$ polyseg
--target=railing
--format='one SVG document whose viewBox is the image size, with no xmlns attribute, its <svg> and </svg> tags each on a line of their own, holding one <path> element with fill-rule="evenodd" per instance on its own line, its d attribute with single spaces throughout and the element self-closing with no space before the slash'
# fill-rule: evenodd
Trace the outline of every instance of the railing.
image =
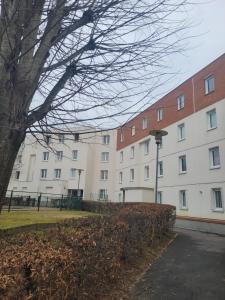
<svg viewBox="0 0 225 300">
<path fill-rule="evenodd" d="M 40 193 L 28 191 L 22 191 L 8 190 L 4 199 L 3 200 L 3 209 L 9 212 L 13 209 L 14 210 L 23 208 L 30 209 L 37 209 L 38 211 L 42 208 L 54 208 L 62 210 L 63 209 L 77 209 L 77 210 L 81 209 L 81 203 L 82 197 L 77 197 L 60 194 L 48 193 Z"/>
</svg>

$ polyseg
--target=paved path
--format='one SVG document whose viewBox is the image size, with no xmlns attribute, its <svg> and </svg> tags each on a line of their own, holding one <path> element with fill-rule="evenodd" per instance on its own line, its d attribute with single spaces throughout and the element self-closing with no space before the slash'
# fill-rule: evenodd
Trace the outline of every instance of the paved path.
<svg viewBox="0 0 225 300">
<path fill-rule="evenodd" d="M 137 285 L 134 290 L 134 295 L 133 299 L 138 300 L 225 300 L 225 237 L 188 230 L 181 230 L 177 230 L 178 236 L 175 241 L 171 244 L 167 250 L 152 266 L 141 281 Z"/>
</svg>

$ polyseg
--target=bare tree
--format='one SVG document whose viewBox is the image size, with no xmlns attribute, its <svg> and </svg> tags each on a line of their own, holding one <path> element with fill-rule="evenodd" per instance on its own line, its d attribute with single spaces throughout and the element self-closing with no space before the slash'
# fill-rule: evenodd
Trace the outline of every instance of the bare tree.
<svg viewBox="0 0 225 300">
<path fill-rule="evenodd" d="M 186 0 L 0 0 L 0 199 L 5 194 L 15 159 L 20 146 L 24 139 L 27 132 L 61 128 L 61 126 L 99 119 L 117 115 L 125 110 L 124 105 L 131 95 L 140 93 L 158 75 L 157 71 L 164 57 L 178 50 L 179 31 L 184 29 L 184 24 L 178 17 L 176 21 L 171 17 L 175 13 L 176 18 Z"/>
</svg>

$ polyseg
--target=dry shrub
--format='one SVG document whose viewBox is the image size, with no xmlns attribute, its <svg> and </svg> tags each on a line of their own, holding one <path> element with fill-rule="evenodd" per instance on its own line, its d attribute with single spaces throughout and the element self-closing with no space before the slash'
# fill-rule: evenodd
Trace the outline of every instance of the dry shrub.
<svg viewBox="0 0 225 300">
<path fill-rule="evenodd" d="M 0 299 L 19 299 L 23 300 L 34 299 L 47 300 L 56 299 L 103 299 L 101 295 L 119 279 L 119 275 L 125 263 L 130 263 L 141 254 L 146 243 L 150 245 L 168 231 L 173 221 L 174 215 L 174 208 L 170 206 L 142 204 L 133 205 L 121 206 L 119 210 L 114 208 L 112 215 L 85 218 L 80 220 L 70 219 L 52 229 L 34 233 L 25 232 L 0 240 L 1 245 L 0 256 Z"/>
</svg>

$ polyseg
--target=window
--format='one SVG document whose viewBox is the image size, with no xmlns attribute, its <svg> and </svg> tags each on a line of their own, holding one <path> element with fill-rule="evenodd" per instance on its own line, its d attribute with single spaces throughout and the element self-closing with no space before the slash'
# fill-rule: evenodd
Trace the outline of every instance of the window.
<svg viewBox="0 0 225 300">
<path fill-rule="evenodd" d="M 130 181 L 134 181 L 134 169 L 130 169 Z"/>
<path fill-rule="evenodd" d="M 62 160 L 63 158 L 63 151 L 56 151 L 56 159 L 58 160 Z"/>
<path fill-rule="evenodd" d="M 102 138 L 102 144 L 108 145 L 110 142 L 110 136 L 108 135 L 103 135 Z"/>
<path fill-rule="evenodd" d="M 72 136 L 74 136 L 74 140 L 75 142 L 79 141 L 79 133 L 76 133 Z"/>
<path fill-rule="evenodd" d="M 101 170 L 100 173 L 100 179 L 103 180 L 108 180 L 108 170 Z"/>
<path fill-rule="evenodd" d="M 163 176 L 163 161 L 159 161 L 158 164 L 158 176 Z"/>
<path fill-rule="evenodd" d="M 49 152 L 43 152 L 43 159 L 44 161 L 48 161 L 49 157 Z"/>
<path fill-rule="evenodd" d="M 135 147 L 133 145 L 130 149 L 130 158 L 133 159 L 134 157 L 134 153 Z"/>
<path fill-rule="evenodd" d="M 122 193 L 119 193 L 118 196 L 118 201 L 121 202 L 122 202 Z"/>
<path fill-rule="evenodd" d="M 180 173 L 186 173 L 187 171 L 186 156 L 187 155 L 183 155 L 179 157 L 179 169 Z"/>
<path fill-rule="evenodd" d="M 179 95 L 181 96 L 177 97 L 177 109 L 180 110 L 183 108 L 184 108 L 185 99 L 184 95 Z"/>
<path fill-rule="evenodd" d="M 163 192 L 159 191 L 157 193 L 157 203 L 161 204 L 162 202 L 162 193 Z"/>
<path fill-rule="evenodd" d="M 47 176 L 47 169 L 41 169 L 41 176 L 40 174 L 41 178 L 46 178 Z"/>
<path fill-rule="evenodd" d="M 223 211 L 223 207 L 222 196 L 221 189 L 219 188 L 214 188 L 212 189 L 213 203 L 213 209 L 219 211 Z"/>
<path fill-rule="evenodd" d="M 71 168 L 70 171 L 70 176 L 71 178 L 75 178 L 76 176 L 76 169 L 75 168 Z"/>
<path fill-rule="evenodd" d="M 124 159 L 123 152 L 124 151 L 121 151 L 120 154 L 120 162 L 123 162 L 123 157 Z"/>
<path fill-rule="evenodd" d="M 21 163 L 22 161 L 22 155 L 18 155 L 17 157 L 18 163 Z"/>
<path fill-rule="evenodd" d="M 182 191 L 179 191 L 180 207 L 180 209 L 187 209 L 187 204 L 186 191 L 184 190 L 180 190 Z"/>
<path fill-rule="evenodd" d="M 123 173 L 121 171 L 119 174 L 119 183 L 122 184 L 123 178 Z"/>
<path fill-rule="evenodd" d="M 135 134 L 135 126 L 132 126 L 131 129 L 131 135 L 134 136 Z"/>
<path fill-rule="evenodd" d="M 144 153 L 145 155 L 149 154 L 149 141 L 150 140 L 144 142 Z"/>
<path fill-rule="evenodd" d="M 120 139 L 120 141 L 123 142 L 124 140 L 124 134 L 121 128 Z"/>
<path fill-rule="evenodd" d="M 147 180 L 148 180 L 150 176 L 149 173 L 149 166 L 145 166 L 144 169 L 144 179 Z"/>
<path fill-rule="evenodd" d="M 65 138 L 64 134 L 58 134 L 58 139 L 59 143 L 64 143 L 65 139 Z"/>
<path fill-rule="evenodd" d="M 163 118 L 163 110 L 164 109 L 160 108 L 158 109 L 157 110 L 157 121 L 161 121 Z"/>
<path fill-rule="evenodd" d="M 108 200 L 108 198 L 107 189 L 100 189 L 99 192 L 99 199 L 102 200 Z"/>
<path fill-rule="evenodd" d="M 78 150 L 73 150 L 72 153 L 72 158 L 73 160 L 77 160 L 78 158 Z"/>
<path fill-rule="evenodd" d="M 205 93 L 206 95 L 215 90 L 215 81 L 213 76 L 211 75 L 209 76 L 205 79 Z"/>
<path fill-rule="evenodd" d="M 17 181 L 20 177 L 20 171 L 16 171 L 15 176 L 15 178 Z"/>
<path fill-rule="evenodd" d="M 54 169 L 54 177 L 56 178 L 60 178 L 61 176 L 61 169 Z"/>
<path fill-rule="evenodd" d="M 109 152 L 102 152 L 101 155 L 101 161 L 106 162 L 110 161 L 109 160 Z"/>
<path fill-rule="evenodd" d="M 148 122 L 147 118 L 143 118 L 145 119 L 142 119 L 142 127 L 143 131 L 145 129 L 147 129 L 148 123 Z"/>
<path fill-rule="evenodd" d="M 181 141 L 185 139 L 185 124 L 183 123 L 179 125 L 178 126 L 178 141 Z"/>
<path fill-rule="evenodd" d="M 219 168 L 220 166 L 220 162 L 219 147 L 216 147 L 209 149 L 210 163 L 210 167 L 211 169 L 215 168 Z"/>
<path fill-rule="evenodd" d="M 215 109 L 208 111 L 207 114 L 208 127 L 209 131 L 211 129 L 213 129 L 217 127 L 217 122 L 216 109 Z"/>
<path fill-rule="evenodd" d="M 51 141 L 51 135 L 45 135 L 44 139 L 46 144 L 49 145 Z"/>
</svg>

